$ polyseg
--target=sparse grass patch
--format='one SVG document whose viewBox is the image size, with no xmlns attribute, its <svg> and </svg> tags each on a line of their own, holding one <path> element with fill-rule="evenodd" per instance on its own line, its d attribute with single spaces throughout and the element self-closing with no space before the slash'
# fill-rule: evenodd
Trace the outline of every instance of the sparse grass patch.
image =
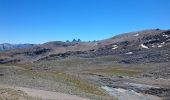
<svg viewBox="0 0 170 100">
<path fill-rule="evenodd" d="M 100 90 L 99 89 L 99 88 L 93 85 L 86 82 L 85 81 L 78 78 L 74 76 L 70 76 L 70 75 L 64 73 L 60 73 L 60 74 L 65 80 L 69 82 L 69 84 L 74 86 L 83 91 L 87 93 L 95 94 L 96 95 L 105 96 L 106 94 Z"/>
<path fill-rule="evenodd" d="M 94 58 L 92 58 L 101 62 L 110 62 L 117 61 L 121 59 L 121 57 L 119 56 L 113 55 L 115 56 L 110 55 L 112 56 L 103 56 Z"/>
<path fill-rule="evenodd" d="M 115 68 L 110 68 L 98 69 L 90 70 L 87 72 L 94 73 L 101 73 L 109 75 L 122 76 L 131 76 L 139 74 L 143 71 L 134 69 L 126 68 L 119 68 L 113 67 Z"/>
<path fill-rule="evenodd" d="M 79 68 L 83 69 L 88 67 L 91 66 L 98 67 L 96 66 L 102 65 L 116 61 L 116 59 L 120 59 L 119 57 L 113 56 L 115 57 L 111 56 L 101 56 L 103 57 L 88 58 L 74 57 L 70 57 L 63 59 L 47 60 L 37 61 L 39 62 L 34 63 L 34 65 L 33 65 L 35 69 L 40 69 L 40 70 L 42 69 L 43 71 L 43 68 L 46 68 L 50 70 L 55 70 L 55 69 L 57 70 L 64 71 L 68 70 L 72 68 Z"/>
<path fill-rule="evenodd" d="M 2 65 L 11 66 L 15 66 L 29 70 L 33 69 L 32 68 L 32 64 L 30 63 L 7 63 L 9 64 L 4 64 Z"/>
<path fill-rule="evenodd" d="M 63 72 L 55 72 L 43 71 L 45 72 L 41 71 L 42 72 L 39 71 L 35 72 L 28 72 L 26 73 L 30 75 L 25 75 L 27 76 L 32 75 L 30 76 L 37 77 L 45 79 L 52 80 L 59 82 L 60 82 L 67 85 L 72 86 L 83 92 L 84 92 L 97 95 L 101 96 L 105 96 L 107 95 L 104 91 L 100 90 L 97 86 L 90 84 L 87 82 L 75 76 L 67 74 Z"/>
<path fill-rule="evenodd" d="M 27 94 L 22 91 L 18 90 L 16 90 L 9 88 L 2 88 L 4 89 L 0 89 L 0 100 L 42 100 L 34 97 L 32 97 L 28 96 Z"/>
</svg>

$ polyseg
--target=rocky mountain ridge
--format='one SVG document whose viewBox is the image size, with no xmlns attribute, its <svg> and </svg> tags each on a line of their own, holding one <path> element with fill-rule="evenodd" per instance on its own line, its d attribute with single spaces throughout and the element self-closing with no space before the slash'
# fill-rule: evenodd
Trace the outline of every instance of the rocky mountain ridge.
<svg viewBox="0 0 170 100">
<path fill-rule="evenodd" d="M 120 58 L 117 62 L 128 63 L 133 63 L 154 62 L 165 62 L 170 61 L 170 30 L 151 29 L 153 30 L 147 30 L 141 31 L 122 34 L 111 38 L 100 41 L 92 42 L 63 42 L 59 41 L 49 42 L 41 45 L 30 47 L 32 48 L 17 49 L 11 51 L 7 51 L 2 53 L 0 53 L 0 58 L 1 56 L 0 62 L 9 62 L 5 60 L 10 59 L 19 62 L 32 62 L 41 60 L 46 59 L 52 59 L 65 58 L 70 56 L 85 57 L 95 57 L 112 55 L 113 56 L 117 56 Z"/>
</svg>

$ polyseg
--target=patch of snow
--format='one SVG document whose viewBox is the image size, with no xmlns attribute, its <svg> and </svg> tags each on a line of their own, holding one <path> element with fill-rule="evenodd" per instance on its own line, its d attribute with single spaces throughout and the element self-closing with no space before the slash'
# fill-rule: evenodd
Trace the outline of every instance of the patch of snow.
<svg viewBox="0 0 170 100">
<path fill-rule="evenodd" d="M 162 36 L 168 38 L 170 37 L 170 35 L 163 34 Z"/>
<path fill-rule="evenodd" d="M 109 92 L 113 91 L 112 88 L 111 88 L 107 86 L 102 86 L 101 88 Z"/>
<path fill-rule="evenodd" d="M 133 54 L 133 52 L 128 52 L 125 54 Z"/>
<path fill-rule="evenodd" d="M 113 50 L 118 48 L 119 47 L 114 47 L 112 48 Z"/>
<path fill-rule="evenodd" d="M 166 42 L 164 42 L 161 43 L 156 45 L 160 48 L 161 46 L 162 48 L 165 43 Z"/>
<path fill-rule="evenodd" d="M 162 45 L 158 45 L 159 48 L 163 46 Z"/>
<path fill-rule="evenodd" d="M 139 45 L 143 48 L 148 49 L 150 48 L 143 44 Z"/>
<path fill-rule="evenodd" d="M 170 41 L 170 39 L 169 39 L 165 41 Z"/>
<path fill-rule="evenodd" d="M 154 47 L 152 48 L 156 47 L 153 43 L 151 47 Z"/>
<path fill-rule="evenodd" d="M 113 50 L 118 48 L 118 46 L 117 45 L 113 45 L 113 49 L 112 47 Z"/>
<path fill-rule="evenodd" d="M 117 91 L 122 92 L 126 92 L 127 90 L 120 88 L 118 88 Z"/>
<path fill-rule="evenodd" d="M 161 45 L 164 45 L 165 43 L 166 42 L 162 42 Z"/>
<path fill-rule="evenodd" d="M 139 34 L 134 34 L 136 35 L 132 35 L 135 36 L 139 36 Z"/>
</svg>

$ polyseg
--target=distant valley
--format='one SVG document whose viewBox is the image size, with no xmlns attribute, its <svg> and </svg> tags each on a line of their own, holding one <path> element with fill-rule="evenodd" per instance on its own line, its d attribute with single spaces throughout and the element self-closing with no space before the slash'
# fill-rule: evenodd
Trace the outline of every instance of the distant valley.
<svg viewBox="0 0 170 100">
<path fill-rule="evenodd" d="M 30 48 L 36 45 L 34 44 L 15 44 L 3 43 L 4 44 L 0 44 L 0 49 L 1 51 L 6 50 L 20 49 L 25 48 Z"/>
</svg>

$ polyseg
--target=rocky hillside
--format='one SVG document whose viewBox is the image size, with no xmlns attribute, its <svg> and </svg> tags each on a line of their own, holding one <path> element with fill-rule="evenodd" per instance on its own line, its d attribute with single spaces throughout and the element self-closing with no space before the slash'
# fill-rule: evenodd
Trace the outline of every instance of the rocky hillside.
<svg viewBox="0 0 170 100">
<path fill-rule="evenodd" d="M 46 59 L 48 60 L 52 59 L 65 58 L 70 56 L 87 57 L 91 57 L 106 56 L 111 55 L 116 56 L 119 58 L 116 62 L 125 63 L 141 63 L 146 62 L 144 63 L 151 62 L 166 62 L 170 61 L 170 30 L 151 29 L 153 30 L 147 30 L 136 32 L 127 33 L 116 36 L 105 40 L 94 42 L 62 42 L 58 41 L 50 42 L 30 48 L 22 49 L 23 50 L 16 49 L 11 51 L 7 51 L 2 53 L 0 53 L 0 63 L 17 62 L 33 62 Z"/>
<path fill-rule="evenodd" d="M 122 57 L 123 59 L 120 61 L 126 63 L 131 63 L 156 62 L 166 62 L 170 61 L 170 30 L 161 30 L 155 29 L 157 30 L 148 30 L 130 33 L 120 35 L 106 40 L 101 41 L 98 43 L 100 48 L 91 55 L 101 55 L 118 55 Z"/>
</svg>

